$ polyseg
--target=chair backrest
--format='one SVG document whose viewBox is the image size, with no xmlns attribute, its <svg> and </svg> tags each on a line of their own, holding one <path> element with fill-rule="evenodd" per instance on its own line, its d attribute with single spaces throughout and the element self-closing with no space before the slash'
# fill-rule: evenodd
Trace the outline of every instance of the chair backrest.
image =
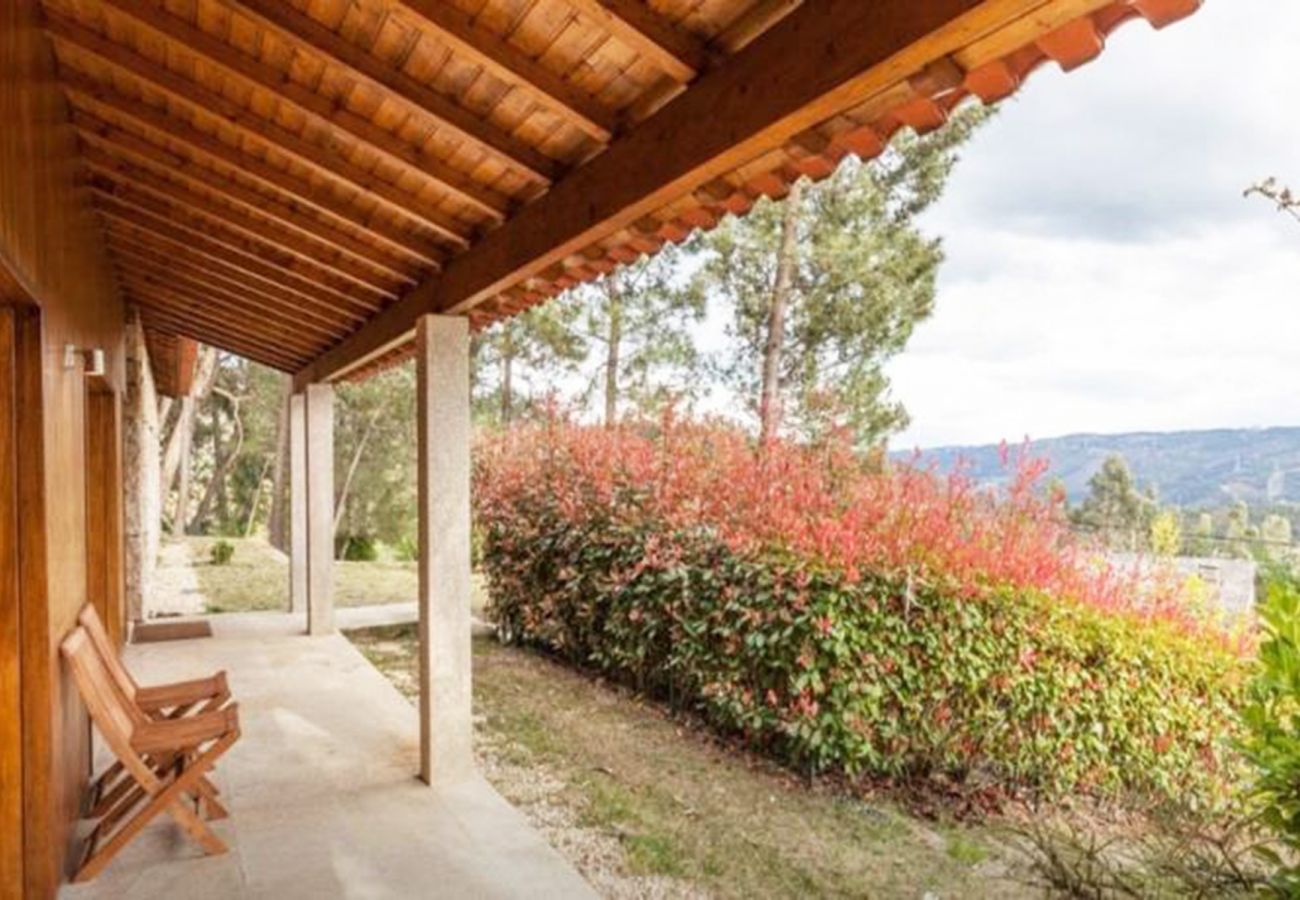
<svg viewBox="0 0 1300 900">
<path fill-rule="evenodd" d="M 138 755 L 133 750 L 131 744 L 137 728 L 145 724 L 142 714 L 122 693 L 108 671 L 99 653 L 93 645 L 85 627 L 77 627 L 63 640 L 60 649 L 71 670 L 79 691 L 95 724 L 116 756 L 133 770 L 133 762 L 138 763 Z"/>
<path fill-rule="evenodd" d="M 116 648 L 109 636 L 97 611 L 92 603 L 86 603 L 78 617 L 78 621 L 85 630 L 94 647 L 98 652 L 108 672 L 122 693 L 130 700 L 134 701 L 138 691 L 138 684 L 122 663 Z"/>
</svg>

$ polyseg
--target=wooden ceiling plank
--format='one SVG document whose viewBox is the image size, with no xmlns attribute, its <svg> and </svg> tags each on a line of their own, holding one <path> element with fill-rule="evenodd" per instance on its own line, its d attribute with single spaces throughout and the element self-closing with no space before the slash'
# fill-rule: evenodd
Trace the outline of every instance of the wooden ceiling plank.
<svg viewBox="0 0 1300 900">
<path fill-rule="evenodd" d="M 288 329 L 283 326 L 268 330 L 264 327 L 255 328 L 247 325 L 232 325 L 229 313 L 207 298 L 198 298 L 176 291 L 161 281 L 136 274 L 122 277 L 121 282 L 126 291 L 137 297 L 146 296 L 158 309 L 170 312 L 178 322 L 194 322 L 225 331 L 276 352 L 284 352 L 295 357 L 309 356 L 320 349 L 322 343 L 310 343 L 292 340 Z"/>
<path fill-rule="evenodd" d="M 233 168 L 282 194 L 384 238 L 395 246 L 402 247 L 439 266 L 446 260 L 445 252 L 431 244 L 387 223 L 370 221 L 349 203 L 337 199 L 330 191 L 315 186 L 158 111 L 139 101 L 121 95 L 109 88 L 79 74 L 64 69 L 60 79 L 66 91 L 92 104 L 107 109 L 167 138 L 184 144 L 193 150 Z"/>
<path fill-rule="evenodd" d="M 296 266 L 327 273 L 330 279 L 337 279 L 374 295 L 382 301 L 395 297 L 399 286 L 387 281 L 378 280 L 367 270 L 355 271 L 347 263 L 329 259 L 321 248 L 314 247 L 291 233 L 286 235 L 276 226 L 246 216 L 144 171 L 133 169 L 116 162 L 112 157 L 88 147 L 82 157 L 88 168 L 99 177 L 134 192 L 144 192 L 184 211 L 183 215 L 196 216 L 239 233 L 246 240 L 262 244 L 275 251 L 293 257 Z M 295 272 L 302 269 L 289 266 Z"/>
<path fill-rule="evenodd" d="M 277 223 L 255 219 L 238 210 L 215 202 L 210 198 L 162 178 L 149 171 L 121 163 L 109 154 L 88 146 L 83 152 L 83 158 L 89 168 L 100 175 L 155 194 L 183 207 L 192 212 L 242 232 L 250 237 L 267 241 L 299 258 L 329 269 L 338 276 L 391 297 L 396 295 L 409 281 L 381 275 L 328 246 L 304 239 L 296 232 Z"/>
<path fill-rule="evenodd" d="M 609 142 L 617 127 L 617 116 L 595 98 L 583 92 L 507 41 L 475 23 L 471 17 L 445 0 L 396 0 L 397 4 L 434 29 L 442 41 L 452 47 L 455 52 L 474 61 L 497 78 L 518 87 L 539 103 L 561 114 L 599 142 Z"/>
<path fill-rule="evenodd" d="M 1033 0 L 875 0 L 809 0 L 721 66 L 708 72 L 677 100 L 621 138 L 467 251 L 449 262 L 443 271 L 376 316 L 373 321 L 296 375 L 297 386 L 335 378 L 408 341 L 418 316 L 429 312 L 462 313 L 701 187 L 772 150 L 778 149 L 798 135 L 908 78 L 963 46 L 972 37 L 1018 17 Z"/>
<path fill-rule="evenodd" d="M 240 133 L 287 155 L 321 175 L 363 193 L 401 215 L 431 229 L 442 239 L 458 247 L 469 246 L 469 233 L 466 227 L 446 214 L 415 200 L 410 193 L 346 160 L 338 153 L 316 144 L 209 89 L 141 56 L 65 16 L 48 14 L 45 21 L 46 31 L 59 41 L 92 55 L 115 70 L 125 73 L 204 115 L 217 116 L 222 122 Z"/>
<path fill-rule="evenodd" d="M 102 214 L 134 226 L 179 247 L 187 248 L 193 253 L 225 264 L 247 277 L 299 298 L 298 302 L 307 304 L 325 310 L 334 310 L 354 316 L 364 317 L 366 313 L 356 307 L 331 303 L 322 297 L 322 291 L 261 261 L 232 251 L 229 247 L 194 231 L 176 226 L 166 220 L 104 194 L 96 194 L 95 208 Z"/>
<path fill-rule="evenodd" d="M 510 199 L 476 181 L 468 175 L 426 154 L 370 121 L 336 105 L 323 96 L 294 81 L 285 74 L 180 18 L 144 0 L 103 0 L 106 4 L 145 28 L 182 45 L 190 52 L 223 71 L 272 94 L 329 130 L 340 130 L 382 154 L 391 161 L 427 180 L 431 180 L 462 202 L 469 204 L 494 221 L 500 221 L 511 209 Z"/>
<path fill-rule="evenodd" d="M 156 221 L 163 228 L 187 235 L 186 239 L 214 248 L 220 248 L 235 264 L 251 269 L 264 277 L 286 285 L 326 306 L 341 303 L 362 312 L 373 312 L 384 305 L 384 296 L 378 293 L 363 297 L 349 282 L 342 286 L 320 277 L 318 273 L 308 274 L 285 264 L 282 253 L 277 253 L 266 245 L 245 240 L 190 218 L 174 207 L 142 191 L 132 189 L 123 184 L 92 182 L 89 188 L 100 201 L 116 204 Z"/>
<path fill-rule="evenodd" d="M 213 317 L 196 305 L 170 301 L 142 286 L 125 285 L 128 300 L 139 308 L 143 318 L 151 318 L 164 323 L 179 336 L 195 338 L 214 346 L 244 355 L 241 348 L 255 348 L 266 358 L 275 359 L 280 366 L 304 356 L 265 338 L 237 329 L 231 329 L 218 317 Z"/>
<path fill-rule="evenodd" d="M 142 302 L 139 297 L 128 296 L 127 300 L 139 310 L 142 322 L 150 330 L 170 336 L 202 340 L 206 344 L 283 372 L 292 372 L 296 359 L 287 355 L 274 353 L 238 339 L 231 339 L 229 335 L 214 336 L 211 328 L 197 327 L 191 323 L 182 323 L 172 316 L 159 312 L 155 306 L 149 306 Z"/>
<path fill-rule="evenodd" d="M 708 50 L 705 44 L 693 35 L 676 27 L 662 18 L 642 0 L 568 0 L 569 4 L 581 14 L 645 57 L 668 76 L 681 83 L 690 82 L 704 69 L 708 61 Z"/>
<path fill-rule="evenodd" d="M 278 34 L 299 49 L 345 70 L 353 77 L 399 99 L 464 140 L 472 143 L 533 180 L 548 184 L 560 174 L 559 164 L 523 141 L 502 131 L 446 96 L 377 58 L 282 0 L 222 0 L 226 5 L 237 10 Z"/>
<path fill-rule="evenodd" d="M 87 147 L 119 159 L 124 156 L 135 167 L 150 171 L 157 177 L 160 170 L 185 182 L 191 186 L 216 192 L 224 199 L 246 210 L 262 214 L 299 233 L 351 258 L 359 264 L 371 268 L 377 276 L 408 283 L 417 281 L 422 270 L 408 261 L 414 258 L 409 252 L 399 254 L 366 243 L 350 233 L 304 213 L 288 204 L 248 188 L 242 184 L 167 151 L 148 141 L 114 126 L 88 112 L 73 110 L 73 125 Z"/>
<path fill-rule="evenodd" d="M 180 289 L 204 296 L 210 295 L 238 308 L 246 315 L 253 309 L 263 310 L 273 319 L 287 325 L 292 325 L 307 334 L 315 335 L 317 339 L 327 341 L 338 339 L 346 329 L 337 321 L 321 321 L 317 314 L 308 314 L 307 310 L 285 306 L 273 298 L 243 287 L 232 287 L 223 279 L 206 274 L 198 274 L 175 257 L 159 255 L 115 237 L 110 233 L 109 244 L 116 258 L 129 262 L 132 268 L 167 279 Z"/>
<path fill-rule="evenodd" d="M 304 319 L 310 319 L 331 330 L 341 326 L 346 331 L 367 319 L 357 312 L 304 303 L 301 295 L 281 286 L 247 276 L 243 270 L 223 260 L 212 257 L 174 239 L 140 227 L 124 220 L 105 217 L 106 233 L 111 243 L 124 243 L 136 250 L 159 255 L 180 270 L 202 280 L 210 280 L 217 286 L 239 297 L 250 296 L 261 297 Z"/>
</svg>

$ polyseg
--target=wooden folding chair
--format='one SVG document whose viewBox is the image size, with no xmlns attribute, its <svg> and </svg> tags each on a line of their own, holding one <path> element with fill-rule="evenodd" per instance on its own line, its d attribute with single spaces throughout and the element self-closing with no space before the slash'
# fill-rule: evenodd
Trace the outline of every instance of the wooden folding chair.
<svg viewBox="0 0 1300 900">
<path fill-rule="evenodd" d="M 187 796 L 201 797 L 200 784 L 218 760 L 240 737 L 237 704 L 176 719 L 150 719 L 123 695 L 83 626 L 76 629 L 62 642 L 61 649 L 93 721 L 130 780 L 132 788 L 106 810 L 90 835 L 74 881 L 93 879 L 148 822 L 164 811 L 210 855 L 226 852 L 226 847 L 190 806 Z"/>
<path fill-rule="evenodd" d="M 78 618 L 106 669 L 122 694 L 144 715 L 154 720 L 177 719 L 187 715 L 205 713 L 221 708 L 231 697 L 224 670 L 209 677 L 148 687 L 140 686 L 123 664 L 93 604 L 85 604 Z M 97 819 L 131 790 L 133 782 L 126 774 L 123 764 L 119 761 L 113 764 L 92 783 L 86 803 L 85 816 Z M 206 805 L 207 818 L 223 819 L 228 813 L 217 798 L 220 790 L 206 777 L 200 780 L 198 790 Z M 160 771 L 172 761 L 162 757 L 154 760 L 155 771 Z"/>
</svg>

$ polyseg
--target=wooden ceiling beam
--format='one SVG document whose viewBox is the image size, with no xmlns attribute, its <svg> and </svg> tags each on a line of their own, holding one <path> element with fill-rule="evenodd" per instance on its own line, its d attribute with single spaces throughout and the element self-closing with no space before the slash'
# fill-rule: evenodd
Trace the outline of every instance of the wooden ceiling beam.
<svg viewBox="0 0 1300 900">
<path fill-rule="evenodd" d="M 356 307 L 332 303 L 322 298 L 323 291 L 317 286 L 280 271 L 275 267 L 255 258 L 240 254 L 223 244 L 195 231 L 172 225 L 169 221 L 101 193 L 96 193 L 95 207 L 101 214 L 140 229 L 203 258 L 218 262 L 282 294 L 295 297 L 300 304 L 304 303 L 325 311 L 334 310 L 341 316 L 364 317 L 365 313 Z"/>
<path fill-rule="evenodd" d="M 567 0 L 578 13 L 594 22 L 650 61 L 675 81 L 682 83 L 690 82 L 704 69 L 708 61 L 708 50 L 705 44 L 693 35 L 674 26 L 662 18 L 643 0 Z"/>
<path fill-rule="evenodd" d="M 342 154 L 308 140 L 302 136 L 254 113 L 245 107 L 140 55 L 61 15 L 47 14 L 45 30 L 59 42 L 91 55 L 114 70 L 126 74 L 202 115 L 215 117 L 244 137 L 291 157 L 323 177 L 358 191 L 407 219 L 429 229 L 451 245 L 462 248 L 470 243 L 470 231 L 465 225 L 427 203 L 416 199 L 411 193 L 347 160 Z"/>
<path fill-rule="evenodd" d="M 116 258 L 130 263 L 131 267 L 167 280 L 179 289 L 204 297 L 209 296 L 222 301 L 245 317 L 253 310 L 278 324 L 292 327 L 320 342 L 330 343 L 342 336 L 339 332 L 347 330 L 337 321 L 322 320 L 315 314 L 307 314 L 306 310 L 286 306 L 262 294 L 238 286 L 234 287 L 222 279 L 205 273 L 197 272 L 174 257 L 158 254 L 109 232 L 109 244 Z"/>
<path fill-rule="evenodd" d="M 271 94 L 329 131 L 338 130 L 378 152 L 390 161 L 435 184 L 495 221 L 500 221 L 511 209 L 511 200 L 439 160 L 424 154 L 392 133 L 339 106 L 258 59 L 248 55 L 187 21 L 143 0 L 103 0 L 111 7 L 138 25 L 179 44 L 205 62 L 236 78 Z"/>
<path fill-rule="evenodd" d="M 179 218 L 199 218 L 216 224 L 219 230 L 235 231 L 244 240 L 268 248 L 257 255 L 281 254 L 288 258 L 286 268 L 309 277 L 318 272 L 330 282 L 338 281 L 352 288 L 358 288 L 377 297 L 381 303 L 396 296 L 401 284 L 378 278 L 363 268 L 358 271 L 345 260 L 336 259 L 323 248 L 314 246 L 291 232 L 287 234 L 276 225 L 251 218 L 145 171 L 134 169 L 93 148 L 86 148 L 81 157 L 94 176 L 136 193 L 144 192 L 179 210 Z"/>
<path fill-rule="evenodd" d="M 559 113 L 601 143 L 609 142 L 617 128 L 617 116 L 596 99 L 565 80 L 510 43 L 475 23 L 474 19 L 446 0 L 396 0 L 397 4 L 411 13 L 420 24 L 430 26 L 441 40 L 462 56 L 471 59 L 495 77 L 520 89 L 540 104 Z"/>
<path fill-rule="evenodd" d="M 231 325 L 224 313 L 214 309 L 206 299 L 193 298 L 179 295 L 163 282 L 137 275 L 125 275 L 121 282 L 126 291 L 138 297 L 147 297 L 150 306 L 168 314 L 175 322 L 182 325 L 191 323 L 213 329 L 228 329 L 230 333 L 274 353 L 282 353 L 287 357 L 298 357 L 312 353 L 312 345 L 300 341 L 286 343 L 245 323 Z"/>
<path fill-rule="evenodd" d="M 420 314 L 462 313 L 544 271 L 732 171 L 786 145 L 797 136 L 897 85 L 968 43 L 972 34 L 983 34 L 1020 16 L 1034 0 L 873 0 L 808 0 L 722 65 L 709 71 L 672 103 L 628 133 L 464 253 L 449 262 L 443 271 L 376 316 L 371 323 L 295 375 L 297 386 L 335 378 L 408 341 Z"/>
<path fill-rule="evenodd" d="M 273 351 L 257 344 L 219 330 L 215 326 L 184 320 L 159 308 L 158 304 L 128 292 L 127 300 L 139 310 L 143 324 L 147 328 L 176 337 L 198 339 L 209 345 L 284 372 L 292 372 L 298 358 L 286 353 Z"/>
<path fill-rule="evenodd" d="M 122 220 L 105 217 L 106 235 L 115 247 L 126 246 L 135 252 L 151 254 L 192 279 L 225 291 L 239 299 L 253 297 L 334 332 L 340 328 L 345 332 L 366 319 L 358 313 L 305 303 L 300 295 L 283 287 L 249 277 L 239 268 L 219 259 L 204 255 L 185 244 Z"/>
<path fill-rule="evenodd" d="M 386 94 L 394 96 L 458 137 L 478 147 L 533 180 L 549 184 L 560 174 L 560 165 L 523 141 L 499 129 L 448 97 L 369 53 L 283 0 L 222 0 L 225 4 L 273 31 L 298 49 L 346 70 L 355 78 Z"/>
<path fill-rule="evenodd" d="M 138 169 L 177 178 L 194 188 L 215 192 L 225 200 L 244 209 L 273 219 L 285 227 L 351 258 L 359 265 L 371 268 L 377 277 L 409 283 L 417 281 L 422 270 L 411 262 L 412 255 L 391 250 L 371 245 L 348 232 L 305 213 L 292 205 L 253 190 L 240 183 L 190 161 L 82 110 L 73 110 L 73 123 L 86 148 L 118 160 L 123 158 Z"/>
<path fill-rule="evenodd" d="M 228 166 L 284 195 L 370 232 L 436 266 L 440 266 L 446 259 L 445 251 L 433 243 L 387 223 L 373 221 L 349 202 L 340 200 L 330 189 L 316 186 L 172 117 L 136 99 L 127 97 L 79 73 L 65 68 L 60 72 L 60 82 L 69 94 L 96 107 L 109 110 L 164 138 L 184 145 L 193 151 Z"/>
<path fill-rule="evenodd" d="M 158 227 L 173 233 L 184 233 L 189 240 L 209 249 L 219 248 L 229 261 L 263 277 L 291 287 L 327 309 L 341 304 L 354 309 L 359 313 L 373 312 L 385 305 L 385 295 L 372 289 L 364 295 L 351 283 L 323 277 L 323 273 L 303 270 L 296 258 L 262 243 L 249 240 L 215 227 L 143 191 L 121 183 L 100 180 L 91 182 L 90 189 L 100 201 L 110 203 L 148 217 Z"/>
<path fill-rule="evenodd" d="M 198 297 L 176 289 L 162 280 L 136 272 L 122 275 L 120 282 L 126 291 L 138 297 L 148 297 L 152 305 L 173 315 L 177 322 L 193 321 L 210 327 L 224 329 L 250 342 L 255 342 L 269 350 L 297 357 L 309 356 L 318 351 L 323 344 L 293 339 L 289 330 L 281 326 L 276 328 L 254 327 L 244 324 L 233 324 L 229 312 L 208 297 Z"/>
</svg>

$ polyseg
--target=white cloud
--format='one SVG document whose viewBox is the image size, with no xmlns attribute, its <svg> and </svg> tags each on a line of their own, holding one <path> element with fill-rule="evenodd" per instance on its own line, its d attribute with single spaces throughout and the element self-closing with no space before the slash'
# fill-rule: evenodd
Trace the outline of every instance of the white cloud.
<svg viewBox="0 0 1300 900">
<path fill-rule="evenodd" d="M 895 446 L 985 442 L 1079 431 L 1157 430 L 1300 423 L 1300 226 L 1259 201 L 1242 200 L 1241 191 L 1252 180 L 1272 173 L 1300 187 L 1300 119 L 1287 111 L 1300 86 L 1294 48 L 1300 46 L 1300 4 L 1263 0 L 1213 0 L 1191 19 L 1158 34 L 1138 24 L 1120 30 L 1099 62 L 1069 75 L 1043 71 L 966 150 L 946 196 L 925 223 L 944 238 L 948 254 L 935 317 L 920 327 L 908 351 L 891 365 L 896 394 L 911 410 L 914 424 Z"/>
</svg>

